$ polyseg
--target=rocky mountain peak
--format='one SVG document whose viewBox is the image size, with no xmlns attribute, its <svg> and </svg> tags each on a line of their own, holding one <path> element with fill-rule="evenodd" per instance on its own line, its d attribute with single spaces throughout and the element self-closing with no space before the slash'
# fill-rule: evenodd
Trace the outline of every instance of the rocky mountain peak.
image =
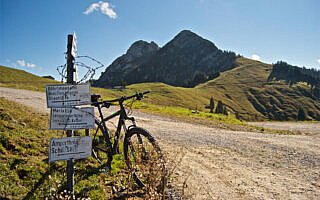
<svg viewBox="0 0 320 200">
<path fill-rule="evenodd" d="M 134 42 L 127 51 L 126 54 L 129 57 L 133 60 L 134 59 L 147 55 L 151 54 L 155 52 L 159 49 L 158 45 L 154 42 L 153 41 L 149 42 L 151 43 L 141 40 Z"/>
<path fill-rule="evenodd" d="M 194 37 L 201 37 L 189 30 L 182 30 L 182 31 L 178 33 L 175 37 L 175 38 L 179 38 Z"/>
<path fill-rule="evenodd" d="M 183 30 L 174 37 L 168 44 L 170 46 L 172 46 L 177 47 L 182 49 L 187 48 L 185 49 L 192 48 L 202 46 L 202 47 L 209 46 L 217 50 L 217 49 L 213 43 L 208 40 L 205 39 L 189 30 Z"/>
<path fill-rule="evenodd" d="M 106 70 L 96 82 L 95 85 L 101 87 L 122 85 L 124 83 L 129 84 L 145 82 L 162 82 L 173 86 L 192 87 L 200 83 L 202 83 L 217 77 L 219 73 L 233 68 L 236 55 L 232 52 L 224 52 L 220 50 L 211 42 L 188 30 L 183 30 L 162 48 L 159 48 L 157 44 L 153 42 L 148 42 L 141 40 L 134 42 L 130 47 L 125 54 L 117 58 Z"/>
</svg>

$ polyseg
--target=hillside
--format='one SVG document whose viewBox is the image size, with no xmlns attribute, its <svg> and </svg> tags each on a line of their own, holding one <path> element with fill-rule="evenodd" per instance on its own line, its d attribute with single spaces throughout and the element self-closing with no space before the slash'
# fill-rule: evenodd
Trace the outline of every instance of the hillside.
<svg viewBox="0 0 320 200">
<path fill-rule="evenodd" d="M 203 85 L 197 87 L 209 90 L 221 92 L 226 103 L 228 105 L 232 108 L 236 108 L 237 112 L 246 119 L 251 120 L 262 119 L 285 120 L 292 120 L 296 119 L 298 109 L 303 108 L 308 113 L 309 119 L 315 119 L 319 120 L 320 116 L 320 105 L 318 101 L 311 96 L 310 87 L 303 83 L 299 83 L 291 86 L 282 81 L 271 82 L 267 82 L 268 77 L 272 69 L 272 65 L 265 64 L 257 61 L 242 58 L 237 60 L 238 67 L 224 74 L 220 77 Z"/>
<path fill-rule="evenodd" d="M 166 115 L 164 116 L 178 117 L 182 119 L 186 119 L 192 121 L 205 120 L 204 123 L 214 124 L 220 126 L 233 128 L 233 125 L 242 124 L 240 121 L 235 119 L 234 116 L 225 116 L 218 114 L 211 114 L 204 112 L 193 114 L 191 113 L 190 109 L 196 110 L 198 106 L 198 111 L 203 106 L 199 104 L 199 99 L 192 95 L 195 95 L 194 89 L 190 88 L 175 87 L 160 83 L 145 83 L 141 84 L 136 84 L 128 86 L 126 90 L 109 89 L 101 88 L 91 87 L 91 94 L 100 94 L 103 99 L 108 99 L 117 98 L 124 95 L 129 95 L 146 90 L 150 90 L 152 94 L 148 94 L 148 97 L 141 102 L 137 102 L 134 104 L 134 108 L 144 110 L 148 112 L 156 113 Z M 7 67 L 0 66 L 0 70 L 3 76 L 0 76 L 0 86 L 7 87 L 45 92 L 45 84 L 59 84 L 61 83 L 50 79 L 41 78 L 37 76 L 21 70 L 14 69 Z M 204 103 L 207 99 L 202 99 Z M 8 79 L 7 77 L 13 77 Z"/>
<path fill-rule="evenodd" d="M 307 115 L 307 119 L 320 120 L 320 103 L 312 97 L 310 87 L 304 83 L 300 83 L 290 86 L 283 81 L 267 82 L 268 77 L 272 69 L 272 65 L 266 64 L 261 62 L 248 59 L 242 57 L 237 59 L 235 68 L 225 72 L 215 79 L 199 85 L 194 88 L 173 87 L 162 83 L 150 83 L 136 84 L 128 86 L 129 90 L 146 89 L 151 90 L 152 94 L 149 99 L 146 99 L 149 103 L 154 104 L 168 106 L 178 106 L 193 109 L 197 109 L 208 112 L 205 106 L 209 104 L 210 97 L 213 97 L 215 102 L 221 100 L 228 108 L 229 113 L 237 114 L 241 119 L 250 120 L 296 120 L 298 109 L 303 108 Z"/>
<path fill-rule="evenodd" d="M 216 77 L 219 76 L 219 73 L 233 68 L 236 57 L 235 53 L 220 50 L 211 42 L 188 30 L 184 30 L 174 37 L 174 38 L 161 48 L 160 48 L 153 42 L 150 43 L 142 41 L 138 41 L 131 45 L 131 46 L 126 53 L 115 60 L 111 65 L 107 67 L 105 71 L 101 76 L 94 84 L 95 86 L 102 87 L 108 87 L 131 84 L 149 82 L 162 82 L 173 86 L 192 87 L 200 83 L 203 83 Z"/>
<path fill-rule="evenodd" d="M 68 198 L 63 198 L 63 191 L 66 187 L 66 176 L 65 172 L 66 166 L 66 162 L 60 161 L 48 164 L 48 146 L 50 138 L 57 138 L 64 137 L 65 133 L 61 131 L 54 131 L 48 130 L 49 117 L 47 114 L 39 113 L 28 107 L 0 98 L 0 195 L 0 199 L 70 199 Z M 96 160 L 92 157 L 75 161 L 75 196 L 80 199 L 112 199 L 121 194 L 116 192 L 126 186 L 130 188 L 129 184 L 133 184 L 128 180 L 129 174 L 126 168 L 122 154 L 114 156 L 111 173 L 108 175 L 104 173 L 104 167 Z"/>
<path fill-rule="evenodd" d="M 10 87 L 23 89 L 39 91 L 45 91 L 45 85 L 50 83 L 55 84 L 59 82 L 48 78 L 43 78 L 32 74 L 25 71 L 11 68 L 3 66 L 0 65 L 0 86 L 5 87 Z"/>
<path fill-rule="evenodd" d="M 304 83 L 298 83 L 290 86 L 284 81 L 280 81 L 266 82 L 272 70 L 272 65 L 248 59 L 242 57 L 236 59 L 234 69 L 224 72 L 217 78 L 192 88 L 175 87 L 162 83 L 142 83 L 129 85 L 126 90 L 117 90 L 97 88 L 92 87 L 92 93 L 101 94 L 105 99 L 109 99 L 123 95 L 128 95 L 137 91 L 150 90 L 151 94 L 141 104 L 135 104 L 140 108 L 148 110 L 152 112 L 159 112 L 165 114 L 182 116 L 187 117 L 201 117 L 212 119 L 211 115 L 202 116 L 195 114 L 191 114 L 191 110 L 210 111 L 204 107 L 208 105 L 210 97 L 214 97 L 215 105 L 219 99 L 226 105 L 230 115 L 237 115 L 240 119 L 253 121 L 258 120 L 296 120 L 299 108 L 303 108 L 309 120 L 320 120 L 320 104 L 311 94 L 310 86 Z M 23 71 L 0 66 L 0 82 L 2 86 L 43 91 L 46 83 L 53 83 L 54 81 L 42 78 Z"/>
<path fill-rule="evenodd" d="M 268 78 L 268 81 L 282 80 L 289 84 L 291 86 L 298 83 L 299 82 L 304 82 L 311 86 L 310 87 L 311 93 L 314 98 L 320 99 L 320 71 L 316 69 L 309 69 L 305 68 L 305 67 L 301 68 L 297 66 L 294 66 L 282 61 L 279 61 L 273 65 L 273 69 Z"/>
</svg>

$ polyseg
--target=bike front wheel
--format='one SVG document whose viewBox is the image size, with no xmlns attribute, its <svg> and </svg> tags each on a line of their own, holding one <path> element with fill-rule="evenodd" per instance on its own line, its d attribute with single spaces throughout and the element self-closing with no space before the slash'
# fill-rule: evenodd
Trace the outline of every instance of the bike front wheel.
<svg viewBox="0 0 320 200">
<path fill-rule="evenodd" d="M 129 130 L 126 135 L 124 141 L 124 155 L 127 166 L 132 173 L 132 177 L 139 188 L 146 189 L 151 189 L 155 191 L 159 194 L 163 194 L 166 183 L 166 171 L 165 160 L 160 148 L 154 137 L 151 136 L 149 132 L 144 129 L 138 127 L 134 127 Z"/>
</svg>

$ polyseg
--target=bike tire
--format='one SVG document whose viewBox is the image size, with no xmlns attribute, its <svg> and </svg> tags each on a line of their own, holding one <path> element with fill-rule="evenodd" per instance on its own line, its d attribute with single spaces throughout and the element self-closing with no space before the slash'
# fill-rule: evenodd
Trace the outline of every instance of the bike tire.
<svg viewBox="0 0 320 200">
<path fill-rule="evenodd" d="M 125 136 L 124 141 L 124 156 L 126 164 L 130 171 L 131 171 L 132 177 L 138 187 L 142 189 L 148 189 L 152 188 L 159 194 L 163 194 L 166 183 L 167 174 L 166 169 L 165 160 L 161 150 L 159 146 L 154 137 L 152 137 L 150 133 L 144 129 L 139 127 L 135 127 L 130 129 Z"/>
<path fill-rule="evenodd" d="M 94 129 L 92 134 L 91 134 L 93 138 L 92 139 L 92 155 L 100 164 L 105 165 L 109 168 L 111 167 L 110 155 L 110 149 L 108 149 L 107 141 L 108 139 L 103 132 L 104 132 L 104 130 L 102 126 L 99 122 L 100 121 L 96 121 L 96 129 Z"/>
</svg>

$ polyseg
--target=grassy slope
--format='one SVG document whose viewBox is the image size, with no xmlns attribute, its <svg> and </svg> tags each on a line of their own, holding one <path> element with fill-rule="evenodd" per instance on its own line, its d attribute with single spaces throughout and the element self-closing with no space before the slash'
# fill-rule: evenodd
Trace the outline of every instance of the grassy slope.
<svg viewBox="0 0 320 200">
<path fill-rule="evenodd" d="M 214 94 L 216 93 L 216 99 L 221 100 L 230 107 L 234 110 L 238 112 L 243 118 L 248 119 L 253 119 L 252 116 L 256 119 L 260 119 L 264 117 L 254 108 L 252 104 L 248 101 L 247 96 L 248 89 L 252 87 L 262 87 L 265 83 L 272 67 L 271 65 L 265 64 L 260 62 L 247 59 L 243 58 L 238 58 L 237 63 L 238 67 L 233 69 L 226 73 L 224 73 L 216 79 L 208 82 L 204 84 L 198 86 L 198 88 Z"/>
<path fill-rule="evenodd" d="M 209 104 L 209 100 L 211 96 L 215 99 L 215 105 L 219 99 L 226 104 L 231 115 L 237 112 L 243 119 L 250 120 L 263 120 L 269 117 L 275 119 L 282 119 L 282 113 L 286 113 L 288 119 L 295 119 L 299 107 L 303 107 L 306 111 L 310 119 L 320 119 L 320 103 L 310 97 L 309 87 L 303 84 L 299 84 L 289 87 L 284 83 L 279 82 L 273 83 L 267 83 L 266 80 L 273 66 L 261 62 L 239 57 L 236 62 L 237 67 L 229 71 L 222 73 L 218 78 L 193 88 L 174 87 L 161 83 L 145 83 L 130 85 L 123 91 L 97 88 L 92 88 L 92 93 L 101 94 L 104 99 L 109 99 L 123 95 L 128 95 L 138 91 L 150 90 L 151 92 L 143 102 L 136 104 L 136 107 L 142 108 L 149 111 L 172 116 L 212 119 L 220 119 L 221 117 L 203 113 L 209 111 L 204 107 Z M 44 87 L 46 83 L 55 81 L 38 77 L 20 70 L 0 67 L 1 74 L 6 74 L 0 76 L 0 83 L 8 87 L 12 87 L 44 91 Z M 199 114 L 192 114 L 190 110 L 199 110 L 203 112 Z M 223 121 L 229 122 L 228 118 Z M 230 119 L 232 124 L 234 119 Z"/>
<path fill-rule="evenodd" d="M 198 86 L 198 87 L 211 92 L 219 91 L 220 96 L 217 98 L 221 98 L 225 103 L 238 111 L 243 118 L 250 120 L 261 120 L 269 117 L 273 119 L 285 119 L 282 115 L 286 115 L 288 119 L 295 119 L 299 107 L 303 107 L 308 114 L 309 119 L 319 119 L 320 113 L 320 103 L 315 99 L 313 99 L 310 93 L 310 87 L 302 83 L 297 84 L 291 87 L 287 84 L 283 82 L 266 83 L 267 78 L 273 66 L 263 63 L 243 58 L 237 60 L 238 67 L 228 72 L 223 74 L 218 78 L 214 80 Z"/>
<path fill-rule="evenodd" d="M 149 90 L 153 92 L 144 101 L 135 103 L 135 108 L 139 108 L 151 112 L 177 117 L 193 119 L 210 119 L 210 121 L 221 121 L 230 124 L 234 123 L 238 124 L 241 123 L 233 118 L 235 117 L 226 117 L 221 115 L 209 114 L 202 112 L 193 115 L 190 109 L 197 110 L 203 110 L 204 107 L 208 100 L 198 93 L 204 93 L 200 90 L 195 88 L 187 88 L 175 87 L 160 83 L 144 83 L 142 84 L 135 84 L 130 86 L 124 91 L 96 88 L 91 88 L 91 93 L 101 94 L 104 99 L 109 99 L 125 95 L 130 95 L 138 91 Z M 24 71 L 0 66 L 0 86 L 9 87 L 39 91 L 45 91 L 45 84 L 60 84 L 56 81 L 39 77 Z"/>
<path fill-rule="evenodd" d="M 63 132 L 57 131 L 48 131 L 49 116 L 46 114 L 40 114 L 25 106 L 0 98 L 0 198 L 19 199 L 44 199 L 44 197 L 56 198 L 65 187 L 66 181 L 65 170 L 66 162 L 57 162 L 48 164 L 48 146 L 50 138 L 57 138 L 66 136 Z M 89 197 L 92 199 L 106 199 L 112 195 L 111 188 L 114 184 L 107 184 L 113 182 L 117 184 L 115 187 L 121 186 L 121 180 L 126 180 L 127 174 L 122 172 L 126 169 L 122 156 L 116 155 L 113 161 L 113 168 L 111 176 L 101 173 L 101 166 L 96 160 L 92 158 L 81 160 L 76 163 L 75 194 L 78 197 Z M 59 84 L 59 82 L 49 79 L 39 77 L 21 70 L 0 66 L 0 86 L 45 92 L 45 84 Z"/>
<path fill-rule="evenodd" d="M 65 172 L 66 166 L 66 162 L 57 162 L 48 164 L 48 149 L 49 139 L 61 137 L 66 135 L 62 132 L 48 130 L 48 126 L 49 118 L 47 114 L 42 114 L 36 113 L 28 108 L 1 98 L 0 99 L 0 194 L 0 198 L 19 199 L 27 198 L 25 199 L 45 199 L 45 197 L 52 197 L 57 195 L 65 188 L 66 180 Z M 121 180 L 126 180 L 127 174 L 122 172 L 125 168 L 125 164 L 122 157 L 117 155 L 114 159 L 113 164 L 113 170 L 111 176 L 101 173 L 101 166 L 96 160 L 91 157 L 83 160 L 79 160 L 75 165 L 76 169 L 75 174 L 75 195 L 78 197 L 89 197 L 92 199 L 104 199 L 110 197 L 111 193 L 111 186 L 116 187 L 118 186 L 113 184 L 107 184 L 113 182 L 121 186 Z"/>
<path fill-rule="evenodd" d="M 244 118 L 249 120 L 252 115 L 256 119 L 262 119 L 263 117 L 253 106 L 247 99 L 247 95 L 248 87 L 254 86 L 259 87 L 267 79 L 268 73 L 271 69 L 271 65 L 261 63 L 256 61 L 240 58 L 237 62 L 238 67 L 227 72 L 221 74 L 221 76 L 213 80 L 193 88 L 186 88 L 174 87 L 161 83 L 152 83 L 134 84 L 127 87 L 131 90 L 151 90 L 152 92 L 146 101 L 151 104 L 169 106 L 177 106 L 192 109 L 196 109 L 207 112 L 208 110 L 204 107 L 209 104 L 209 100 L 211 96 L 215 99 L 215 105 L 219 99 L 220 100 L 227 105 L 230 113 L 235 113 L 236 110 Z"/>
<path fill-rule="evenodd" d="M 59 82 L 49 79 L 40 77 L 26 72 L 22 70 L 13 69 L 8 67 L 0 66 L 0 86 L 5 87 L 9 87 L 23 89 L 38 91 L 45 91 L 45 85 L 48 84 L 58 83 Z"/>
<path fill-rule="evenodd" d="M 208 111 L 204 106 L 209 104 L 209 100 L 212 95 L 216 104 L 219 99 L 226 104 L 230 113 L 238 112 L 241 117 L 247 120 L 264 120 L 268 118 L 283 120 L 287 119 L 291 120 L 296 118 L 297 111 L 299 107 L 303 107 L 308 115 L 309 119 L 320 119 L 320 104 L 317 100 L 312 98 L 310 92 L 310 87 L 302 83 L 289 87 L 286 83 L 278 82 L 268 83 L 266 81 L 272 69 L 271 65 L 256 61 L 244 58 L 238 58 L 236 63 L 237 67 L 220 75 L 220 77 L 206 83 L 201 84 L 194 88 L 182 88 L 169 86 L 162 83 L 147 83 L 130 85 L 128 88 L 133 91 L 140 90 L 151 90 L 150 98 L 145 101 L 153 105 L 177 106 L 192 109 L 197 109 L 201 111 Z M 284 112 L 287 118 L 283 117 Z"/>
</svg>

